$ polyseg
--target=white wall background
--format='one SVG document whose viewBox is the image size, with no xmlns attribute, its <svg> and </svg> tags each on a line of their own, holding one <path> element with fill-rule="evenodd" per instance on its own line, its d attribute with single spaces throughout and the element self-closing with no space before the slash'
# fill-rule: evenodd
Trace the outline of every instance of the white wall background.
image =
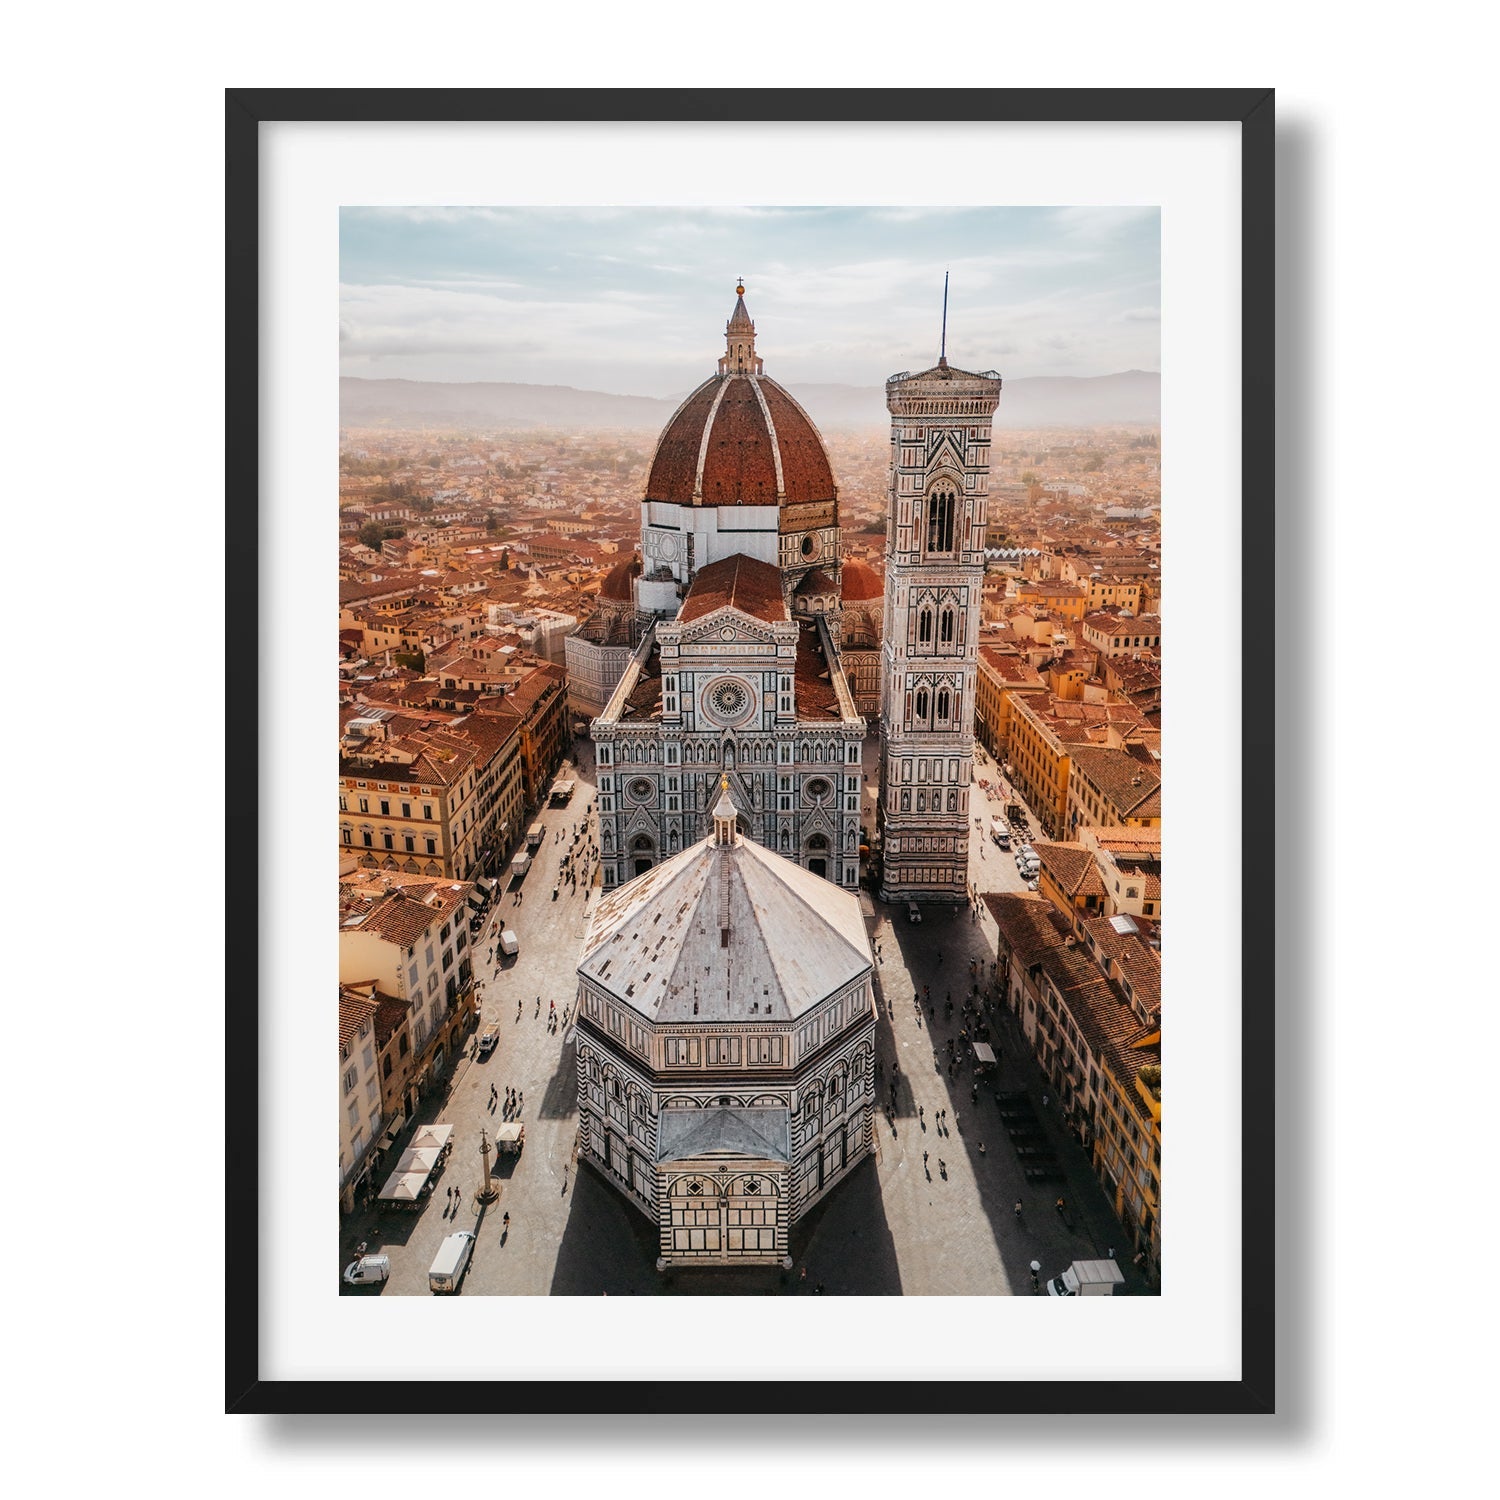
<svg viewBox="0 0 1500 1500">
<path fill-rule="evenodd" d="M 1495 545 L 1490 449 L 1495 331 L 1485 58 L 1467 8 L 1443 2 L 1400 16 L 1273 1 L 1246 13 L 1182 3 L 1126 8 L 1084 0 L 1051 12 L 966 3 L 941 8 L 577 6 L 537 13 L 491 5 L 314 7 L 272 2 L 253 9 L 159 4 L 66 13 L 13 26 L 7 129 L 6 344 L 12 414 L 8 495 L 12 694 L 39 707 L 11 728 L 11 745 L 87 807 L 94 766 L 111 752 L 144 817 L 169 771 L 186 779 L 202 842 L 169 862 L 100 836 L 97 815 L 60 827 L 48 798 L 25 798 L 10 834 L 13 870 L 51 848 L 68 924 L 33 943 L 57 1011 L 43 1038 L 15 1013 L 10 1122 L 46 1131 L 56 1172 L 11 1213 L 10 1367 L 22 1384 L 21 1438 L 58 1494 L 90 1493 L 144 1472 L 157 1495 L 352 1495 L 490 1482 L 515 1495 L 599 1483 L 615 1496 L 651 1485 L 660 1429 L 620 1419 L 589 1444 L 570 1421 L 427 1420 L 399 1443 L 383 1421 L 225 1419 L 221 1412 L 218 1002 L 222 926 L 220 642 L 221 94 L 224 83 L 298 85 L 822 85 L 1265 85 L 1277 87 L 1280 122 L 1281 804 L 1282 1416 L 1242 1420 L 921 1418 L 830 1423 L 767 1411 L 762 1442 L 795 1450 L 811 1490 L 878 1483 L 881 1494 L 1103 1492 L 1133 1481 L 1165 1498 L 1407 1489 L 1463 1494 L 1482 1485 L 1490 1308 L 1463 1300 L 1456 1268 L 1490 1245 L 1494 1210 L 1473 1060 L 1495 1056 L 1474 914 L 1438 902 L 1448 871 L 1487 872 L 1489 820 L 1459 796 L 1457 768 L 1494 751 L 1477 712 L 1495 701 L 1477 607 Z M 1409 566 L 1391 536 L 1441 540 L 1453 578 L 1442 641 L 1371 629 Z M 164 1192 L 130 1190 L 129 1151 L 169 1130 L 186 1134 Z M 86 660 L 108 668 L 95 697 L 67 712 L 53 679 Z M 168 1277 L 159 1248 L 185 1230 L 203 1236 L 203 1265 Z M 1395 810 L 1422 828 L 1423 874 L 1392 853 Z M 77 1252 L 69 1276 L 37 1283 L 37 1252 L 61 1239 Z M 170 728 L 171 766 L 139 748 Z M 18 898 L 43 906 L 35 879 Z"/>
</svg>

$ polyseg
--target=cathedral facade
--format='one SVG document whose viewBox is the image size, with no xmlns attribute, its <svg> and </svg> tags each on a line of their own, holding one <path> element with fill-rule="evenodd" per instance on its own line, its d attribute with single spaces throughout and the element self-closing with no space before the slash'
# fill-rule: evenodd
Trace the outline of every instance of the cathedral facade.
<svg viewBox="0 0 1500 1500">
<path fill-rule="evenodd" d="M 895 375 L 886 382 L 887 404 L 891 417 L 891 454 L 886 546 L 885 607 L 881 648 L 881 782 L 878 814 L 882 841 L 882 898 L 889 901 L 958 900 L 967 894 L 974 715 L 992 417 L 999 403 L 1001 380 L 995 372 L 973 373 L 951 368 L 944 357 L 930 370 Z"/>
<path fill-rule="evenodd" d="M 630 582 L 634 624 L 642 639 L 591 729 L 596 751 L 602 875 L 607 890 L 622 885 L 705 837 L 721 782 L 727 778 L 743 831 L 763 847 L 846 889 L 858 885 L 861 748 L 865 727 L 841 660 L 842 603 L 837 491 L 822 440 L 805 412 L 765 371 L 740 285 L 717 372 L 684 400 L 657 442 L 641 506 L 641 571 Z"/>
</svg>

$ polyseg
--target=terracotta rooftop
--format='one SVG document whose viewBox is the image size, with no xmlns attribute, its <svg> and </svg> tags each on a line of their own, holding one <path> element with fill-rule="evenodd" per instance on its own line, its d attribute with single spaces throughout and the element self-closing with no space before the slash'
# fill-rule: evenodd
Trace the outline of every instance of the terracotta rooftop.
<svg viewBox="0 0 1500 1500">
<path fill-rule="evenodd" d="M 787 613 L 782 593 L 780 571 L 772 565 L 738 554 L 700 569 L 689 588 L 678 618 L 683 623 L 699 618 L 719 608 L 732 607 L 763 620 L 774 622 L 785 621 Z"/>
<path fill-rule="evenodd" d="M 858 560 L 850 559 L 843 563 L 841 591 L 844 602 L 858 601 L 882 597 L 884 592 L 884 580 L 881 573 Z"/>
<path fill-rule="evenodd" d="M 341 1054 L 354 1041 L 363 1025 L 375 1018 L 378 1007 L 376 1002 L 348 986 L 341 985 L 339 991 L 339 1040 Z"/>
<path fill-rule="evenodd" d="M 1072 751 L 1073 775 L 1084 775 L 1122 816 L 1138 816 L 1159 815 L 1160 776 L 1151 766 L 1127 751 L 1103 747 L 1081 746 Z M 1154 799 L 1157 813 L 1147 811 Z"/>
</svg>

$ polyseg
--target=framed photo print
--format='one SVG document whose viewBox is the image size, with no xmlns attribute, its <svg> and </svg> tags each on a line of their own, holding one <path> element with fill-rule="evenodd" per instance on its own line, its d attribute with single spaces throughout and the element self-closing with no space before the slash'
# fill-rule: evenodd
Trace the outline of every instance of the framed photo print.
<svg viewBox="0 0 1500 1500">
<path fill-rule="evenodd" d="M 459 1411 L 571 1407 L 631 1410 L 637 1381 L 682 1411 L 721 1410 L 776 1384 L 852 1383 L 869 1411 L 1274 1411 L 1273 1108 L 1269 850 L 1248 834 L 1271 805 L 1273 95 L 1268 91 L 227 91 L 230 873 L 257 872 L 258 924 L 229 929 L 228 1244 L 236 1261 L 225 1402 L 230 1411 L 370 1410 L 370 1388 Z"/>
</svg>

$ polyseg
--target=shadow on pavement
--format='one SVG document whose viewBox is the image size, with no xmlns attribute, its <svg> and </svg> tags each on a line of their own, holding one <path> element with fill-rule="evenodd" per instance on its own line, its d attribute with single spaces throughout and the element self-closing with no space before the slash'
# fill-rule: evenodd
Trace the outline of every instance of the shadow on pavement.
<svg viewBox="0 0 1500 1500">
<path fill-rule="evenodd" d="M 570 1040 L 561 1048 L 556 1069 L 547 1083 L 540 1102 L 539 1117 L 550 1119 L 565 1119 L 575 1114 L 577 1109 L 576 1050 L 574 1042 Z"/>
<path fill-rule="evenodd" d="M 813 1293 L 821 1281 L 830 1295 L 900 1295 L 901 1289 L 893 1242 L 884 1215 L 874 1161 L 865 1161 L 795 1228 L 791 1240 L 795 1268 L 789 1273 L 774 1267 L 690 1267 L 658 1274 L 655 1266 L 659 1248 L 657 1229 L 588 1164 L 576 1171 L 569 1216 L 557 1256 L 549 1295 L 754 1296 Z M 809 1273 L 804 1282 L 799 1273 L 804 1265 Z"/>
<path fill-rule="evenodd" d="M 1056 1275 L 1076 1258 L 1103 1258 L 1108 1248 L 1130 1242 L 1093 1170 L 1089 1154 L 1065 1128 L 1054 1102 L 1042 1106 L 1051 1087 L 1027 1049 L 1018 1024 L 997 999 L 988 1004 L 990 964 L 994 956 L 985 927 L 970 921 L 967 907 L 952 912 L 926 907 L 922 927 L 889 922 L 886 953 L 892 940 L 910 980 L 904 988 L 908 1013 L 911 993 L 930 986 L 936 1016 L 921 1015 L 921 1028 L 937 1077 L 929 1086 L 939 1089 L 950 1118 L 941 1128 L 930 1110 L 925 1121 L 934 1157 L 967 1154 L 1003 1265 L 1013 1286 L 1029 1285 L 1029 1262 L 1040 1260 L 1044 1277 Z M 1040 1133 L 1065 1180 L 1034 1182 L 1025 1177 L 1029 1158 L 1019 1157 L 996 1104 L 996 1093 L 1025 1091 L 1035 1111 Z M 974 1037 L 974 1019 L 965 1019 L 961 1006 L 976 979 L 968 967 L 972 959 L 978 964 L 980 1019 L 1001 1062 L 997 1070 L 978 1080 L 970 1059 L 949 1076 L 947 1040 L 964 1028 Z M 1122 1255 L 1125 1295 L 1154 1295 L 1141 1273 Z M 891 996 L 900 1025 L 909 1025 L 899 991 Z M 884 982 L 893 989 L 899 982 L 888 957 Z M 951 1020 L 946 1016 L 946 999 L 951 990 L 955 1008 Z M 1063 1215 L 1054 1210 L 1059 1197 L 1066 1203 Z M 1019 1220 L 1014 1211 L 1018 1199 L 1023 1205 Z M 888 1090 L 889 1076 L 877 1087 Z"/>
</svg>

